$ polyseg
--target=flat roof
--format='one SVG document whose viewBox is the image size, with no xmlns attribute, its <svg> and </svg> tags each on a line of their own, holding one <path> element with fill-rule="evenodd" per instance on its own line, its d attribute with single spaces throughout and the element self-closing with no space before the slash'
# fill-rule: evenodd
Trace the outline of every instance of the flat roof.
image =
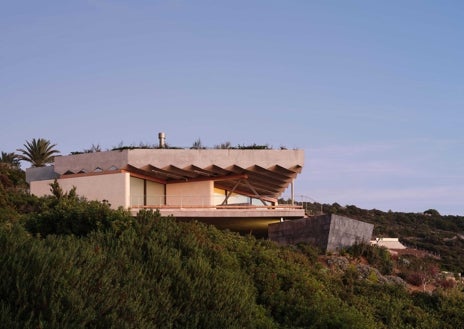
<svg viewBox="0 0 464 329">
<path fill-rule="evenodd" d="M 62 176 L 119 170 L 124 170 L 137 177 L 149 179 L 165 184 L 171 184 L 207 180 L 213 180 L 217 188 L 235 192 L 246 195 L 258 195 L 273 198 L 279 197 L 302 170 L 304 163 L 304 150 L 282 150 L 202 149 L 128 149 L 124 150 L 89 153 L 55 157 L 55 172 Z"/>
</svg>

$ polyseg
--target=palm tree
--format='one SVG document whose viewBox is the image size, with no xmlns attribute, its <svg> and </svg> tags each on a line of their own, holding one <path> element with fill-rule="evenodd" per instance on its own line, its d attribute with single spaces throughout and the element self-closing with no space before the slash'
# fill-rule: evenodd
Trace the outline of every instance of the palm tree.
<svg viewBox="0 0 464 329">
<path fill-rule="evenodd" d="M 25 149 L 16 149 L 23 154 L 17 155 L 20 160 L 26 161 L 31 163 L 33 167 L 41 167 L 45 165 L 54 161 L 54 155 L 60 152 L 53 148 L 57 145 L 52 143 L 48 140 L 41 138 L 37 139 L 33 138 L 30 142 L 26 141 L 26 144 L 24 144 Z"/>
<path fill-rule="evenodd" d="M 7 165 L 9 167 L 19 167 L 20 163 L 19 162 L 20 159 L 19 159 L 18 155 L 12 152 L 11 153 L 3 152 L 2 150 L 0 157 L 0 163 Z"/>
</svg>

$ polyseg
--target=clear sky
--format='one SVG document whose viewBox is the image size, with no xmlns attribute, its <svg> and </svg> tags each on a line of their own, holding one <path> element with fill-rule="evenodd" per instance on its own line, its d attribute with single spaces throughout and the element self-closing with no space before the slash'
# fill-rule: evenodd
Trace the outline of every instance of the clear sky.
<svg viewBox="0 0 464 329">
<path fill-rule="evenodd" d="M 304 170 L 295 183 L 295 194 L 302 199 L 385 210 L 419 212 L 433 208 L 444 214 L 464 215 L 464 1 L 387 1 L 235 0 L 231 1 L 177 0 L 132 0 L 14 1 L 0 0 L 0 151 L 12 152 L 33 138 L 48 138 L 64 154 L 98 145 L 104 150 L 120 145 L 156 144 L 158 132 L 165 131 L 168 145 L 190 147 L 197 140 L 210 147 L 226 142 L 233 145 L 266 144 L 274 148 L 304 148 L 306 157 Z"/>
</svg>

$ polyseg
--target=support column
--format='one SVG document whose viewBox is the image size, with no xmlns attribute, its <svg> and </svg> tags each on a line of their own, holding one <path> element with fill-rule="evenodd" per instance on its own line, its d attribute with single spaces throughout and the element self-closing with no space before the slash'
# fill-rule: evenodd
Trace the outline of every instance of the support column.
<svg viewBox="0 0 464 329">
<path fill-rule="evenodd" d="M 143 181 L 143 205 L 146 206 L 147 204 L 147 181 L 145 178 Z"/>
<path fill-rule="evenodd" d="M 294 182 L 292 179 L 291 186 L 291 205 L 294 205 Z"/>
</svg>

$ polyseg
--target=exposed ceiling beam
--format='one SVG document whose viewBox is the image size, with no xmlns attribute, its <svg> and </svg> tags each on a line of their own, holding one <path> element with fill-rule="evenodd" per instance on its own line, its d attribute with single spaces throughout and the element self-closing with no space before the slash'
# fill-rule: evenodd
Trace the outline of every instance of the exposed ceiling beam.
<svg viewBox="0 0 464 329">
<path fill-rule="evenodd" d="M 242 174 L 238 174 L 240 175 L 230 175 L 222 176 L 206 177 L 188 178 L 175 180 L 171 180 L 167 181 L 167 184 L 184 183 L 188 182 L 209 181 L 229 181 L 239 179 L 247 179 L 248 177 L 249 176 Z"/>
</svg>

